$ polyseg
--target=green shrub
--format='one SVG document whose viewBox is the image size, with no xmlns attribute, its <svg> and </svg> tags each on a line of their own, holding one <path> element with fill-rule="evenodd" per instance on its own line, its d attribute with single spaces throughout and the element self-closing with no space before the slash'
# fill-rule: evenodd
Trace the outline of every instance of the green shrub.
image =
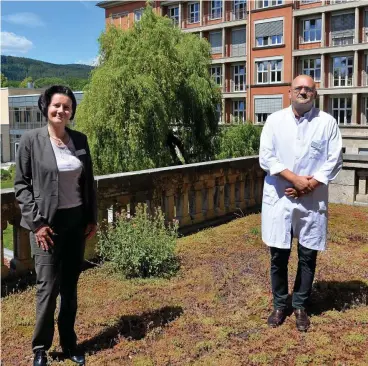
<svg viewBox="0 0 368 366">
<path fill-rule="evenodd" d="M 1 177 L 0 175 L 1 180 L 10 180 L 11 178 L 11 174 L 8 170 L 2 169 L 0 171 Z"/>
<path fill-rule="evenodd" d="M 137 277 L 146 277 L 157 276 L 168 277 L 175 273 L 178 267 L 178 262 L 174 253 L 178 236 L 178 226 L 177 222 L 169 223 L 166 227 L 164 215 L 160 209 L 156 209 L 153 215 L 149 214 L 147 206 L 139 204 L 136 208 L 136 214 L 129 219 L 125 211 L 116 217 L 116 221 L 113 225 L 109 224 L 106 230 L 99 233 L 99 240 L 98 251 L 103 260 L 109 261 L 113 269 L 128 278 Z"/>
<path fill-rule="evenodd" d="M 257 155 L 259 153 L 260 137 L 262 130 L 260 126 L 256 126 L 250 122 L 243 124 L 233 124 L 229 126 L 224 126 L 220 134 L 218 142 L 218 152 L 216 155 L 216 159 L 221 159 L 234 158 L 253 155 Z"/>
</svg>

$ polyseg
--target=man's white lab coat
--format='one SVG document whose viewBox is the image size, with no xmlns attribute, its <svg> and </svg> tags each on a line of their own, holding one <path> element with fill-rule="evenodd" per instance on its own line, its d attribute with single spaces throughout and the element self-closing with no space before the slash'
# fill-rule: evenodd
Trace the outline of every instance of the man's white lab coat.
<svg viewBox="0 0 368 366">
<path fill-rule="evenodd" d="M 324 250 L 326 245 L 327 227 L 328 183 L 336 177 L 342 166 L 342 141 L 340 131 L 336 121 L 332 116 L 313 107 L 304 117 L 297 121 L 290 106 L 269 116 L 262 131 L 259 158 L 261 167 L 267 172 L 264 185 L 262 209 L 262 239 L 269 246 L 280 248 L 290 248 L 291 242 L 291 228 L 294 237 L 298 238 L 301 245 L 314 250 Z M 306 176 L 310 175 L 322 183 L 312 192 L 297 199 L 285 196 L 285 189 L 293 185 L 277 174 L 286 169 L 298 175 Z"/>
</svg>

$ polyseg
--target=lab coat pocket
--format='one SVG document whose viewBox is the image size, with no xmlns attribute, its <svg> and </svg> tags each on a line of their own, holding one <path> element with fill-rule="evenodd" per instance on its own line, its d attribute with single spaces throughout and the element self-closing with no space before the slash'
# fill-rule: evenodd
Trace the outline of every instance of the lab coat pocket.
<svg viewBox="0 0 368 366">
<path fill-rule="evenodd" d="M 326 142 L 326 140 L 313 140 L 310 147 L 309 156 L 310 159 L 319 159 L 324 156 L 323 155 L 325 150 Z"/>
<path fill-rule="evenodd" d="M 263 203 L 265 203 L 269 205 L 274 206 L 279 199 L 279 198 L 277 194 L 271 194 L 268 192 L 264 192 L 263 195 Z"/>
</svg>

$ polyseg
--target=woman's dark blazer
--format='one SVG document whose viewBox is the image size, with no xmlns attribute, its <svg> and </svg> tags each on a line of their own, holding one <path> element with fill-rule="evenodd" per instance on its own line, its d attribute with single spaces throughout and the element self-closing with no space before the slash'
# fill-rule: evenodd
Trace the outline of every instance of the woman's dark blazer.
<svg viewBox="0 0 368 366">
<path fill-rule="evenodd" d="M 58 170 L 55 155 L 51 144 L 47 126 L 29 131 L 22 136 L 17 153 L 16 162 L 15 195 L 20 207 L 22 216 L 21 221 L 21 226 L 34 232 L 41 226 L 45 224 L 52 226 L 54 217 L 58 207 Z M 82 163 L 83 167 L 80 179 L 80 186 L 84 210 L 85 224 L 93 223 L 97 223 L 97 212 L 96 195 L 91 157 L 86 135 L 80 132 L 66 128 L 67 131 L 74 144 L 76 151 L 76 155 Z"/>
</svg>

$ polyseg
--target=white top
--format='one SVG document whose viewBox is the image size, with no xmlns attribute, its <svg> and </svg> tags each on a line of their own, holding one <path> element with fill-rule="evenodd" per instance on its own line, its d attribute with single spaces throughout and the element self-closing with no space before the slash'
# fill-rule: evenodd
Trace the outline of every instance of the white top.
<svg viewBox="0 0 368 366">
<path fill-rule="evenodd" d="M 324 250 L 326 245 L 328 193 L 328 183 L 336 177 L 342 166 L 342 140 L 339 128 L 335 119 L 330 115 L 318 109 L 314 108 L 298 121 L 290 107 L 274 113 L 269 116 L 262 131 L 259 158 L 261 167 L 267 172 L 265 179 L 262 208 L 262 239 L 267 245 L 280 248 L 290 248 L 291 242 L 291 228 L 294 237 L 298 238 L 301 245 L 311 249 Z M 292 186 L 289 182 L 277 174 L 286 169 L 298 175 L 310 175 L 322 183 L 312 192 L 297 199 L 287 197 L 284 193 L 285 189 Z"/>
<path fill-rule="evenodd" d="M 67 144 L 61 147 L 60 147 L 50 138 L 56 160 L 59 173 L 58 187 L 59 191 L 59 198 L 58 209 L 62 209 L 76 207 L 82 204 L 82 199 L 80 189 L 79 180 L 82 170 L 82 163 L 75 155 L 75 147 L 71 138 Z"/>
</svg>

